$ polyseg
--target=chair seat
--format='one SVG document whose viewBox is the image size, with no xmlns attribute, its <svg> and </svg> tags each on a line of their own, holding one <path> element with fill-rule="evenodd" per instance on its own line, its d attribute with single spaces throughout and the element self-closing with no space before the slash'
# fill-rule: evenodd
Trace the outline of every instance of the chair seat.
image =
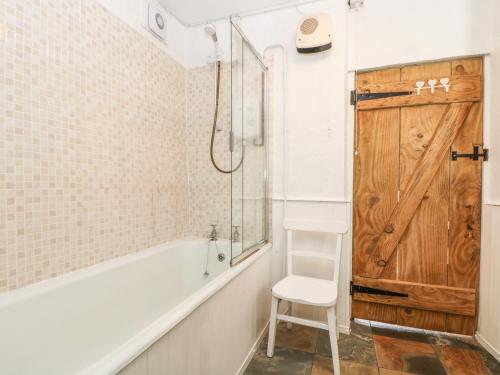
<svg viewBox="0 0 500 375">
<path fill-rule="evenodd" d="M 295 275 L 290 275 L 275 284 L 275 285 L 272 289 L 272 295 L 280 299 L 303 304 L 328 307 L 336 304 L 337 296 L 337 286 L 334 281 L 303 276 Z"/>
</svg>

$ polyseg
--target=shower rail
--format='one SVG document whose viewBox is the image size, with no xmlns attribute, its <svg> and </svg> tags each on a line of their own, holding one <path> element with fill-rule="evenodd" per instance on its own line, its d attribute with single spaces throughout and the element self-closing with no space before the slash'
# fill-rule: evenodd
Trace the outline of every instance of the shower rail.
<svg viewBox="0 0 500 375">
<path fill-rule="evenodd" d="M 260 54 L 254 47 L 240 27 L 240 26 L 233 21 L 233 18 L 231 18 L 230 21 L 231 24 L 240 35 L 243 40 L 257 59 L 259 63 L 265 72 L 267 72 L 268 68 L 264 62 L 262 57 Z"/>
</svg>

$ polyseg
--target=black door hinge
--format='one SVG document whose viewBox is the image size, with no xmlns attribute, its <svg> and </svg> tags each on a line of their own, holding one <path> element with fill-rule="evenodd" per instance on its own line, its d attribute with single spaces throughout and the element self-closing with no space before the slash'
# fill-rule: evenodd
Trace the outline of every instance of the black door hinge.
<svg viewBox="0 0 500 375">
<path fill-rule="evenodd" d="M 391 97 L 404 96 L 413 94 L 413 91 L 386 92 L 372 93 L 358 93 L 353 89 L 350 93 L 350 104 L 355 105 L 359 101 L 373 100 L 378 99 Z"/>
<path fill-rule="evenodd" d="M 476 161 L 481 157 L 483 158 L 483 161 L 488 161 L 489 153 L 488 149 L 483 149 L 483 153 L 479 154 L 479 146 L 473 146 L 473 153 L 471 154 L 460 154 L 456 151 L 452 151 L 451 156 L 453 161 L 457 161 L 459 157 L 460 158 L 469 158 Z"/>
<path fill-rule="evenodd" d="M 362 293 L 376 295 L 390 296 L 399 297 L 408 297 L 408 294 L 379 289 L 363 286 L 358 285 L 354 284 L 351 280 L 350 285 L 350 295 L 353 295 L 355 293 Z"/>
</svg>

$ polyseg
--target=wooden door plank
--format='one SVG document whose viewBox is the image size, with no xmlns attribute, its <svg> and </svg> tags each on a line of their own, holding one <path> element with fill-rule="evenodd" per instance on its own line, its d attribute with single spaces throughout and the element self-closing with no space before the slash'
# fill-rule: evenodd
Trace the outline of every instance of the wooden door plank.
<svg viewBox="0 0 500 375">
<path fill-rule="evenodd" d="M 428 284 L 447 285 L 448 226 L 449 180 L 449 158 L 444 158 L 423 199 L 400 241 L 397 248 L 398 270 L 398 280 L 417 282 Z M 447 108 L 446 103 L 422 106 L 401 107 L 400 183 L 401 194 L 405 194 L 411 176 L 437 128 L 440 120 Z M 446 322 L 446 313 L 399 307 L 398 312 L 398 324 L 435 330 L 444 330 Z M 403 67 L 401 75 L 402 79 L 415 81 L 425 77 L 451 77 L 451 63 L 448 61 L 429 64 L 421 64 Z"/>
<path fill-rule="evenodd" d="M 472 288 L 476 286 L 478 280 L 480 251 L 481 190 L 482 160 L 474 161 L 467 158 L 461 158 L 451 162 L 450 197 L 450 248 L 448 272 L 448 285 L 452 286 Z M 463 127 L 452 145 L 452 149 L 462 153 L 471 153 L 473 145 L 482 145 L 482 103 L 475 103 Z"/>
<path fill-rule="evenodd" d="M 399 297 L 361 293 L 354 293 L 354 300 L 415 308 L 433 311 L 439 311 L 469 316 L 474 316 L 476 311 L 475 299 L 476 295 L 475 289 L 465 288 L 460 288 L 395 280 L 377 279 L 354 276 L 353 281 L 357 285 L 400 293 L 408 294 L 408 297 Z"/>
<path fill-rule="evenodd" d="M 412 95 L 397 96 L 370 100 L 358 101 L 357 106 L 357 110 L 361 111 L 382 108 L 400 107 L 435 104 L 444 104 L 480 101 L 482 96 L 482 75 L 472 74 L 474 75 L 466 75 L 448 76 L 451 86 L 448 93 L 442 88 L 436 88 L 434 93 L 429 90 L 422 90 L 418 96 L 416 92 L 416 81 L 429 78 L 418 78 L 406 81 L 376 84 L 371 84 L 363 85 L 357 88 L 357 93 L 377 93 L 407 91 L 411 91 Z M 445 78 L 436 74 L 435 79 Z"/>
<path fill-rule="evenodd" d="M 482 179 L 482 160 L 476 161 L 461 158 L 450 163 L 450 241 L 448 275 L 448 286 L 478 289 L 479 285 L 481 199 Z M 471 152 L 473 145 L 482 145 L 483 140 L 482 103 L 474 103 L 467 119 L 453 144 L 451 148 L 465 154 Z M 446 322 L 446 331 L 463 334 L 473 334 L 476 326 L 476 318 L 448 314 Z M 482 74 L 482 59 L 457 60 L 452 62 L 453 75 L 472 74 Z"/>
<path fill-rule="evenodd" d="M 406 81 L 427 80 L 431 77 L 449 77 L 451 74 L 451 61 L 438 61 L 440 62 L 410 64 L 402 67 L 401 77 L 401 81 Z"/>
<path fill-rule="evenodd" d="M 471 316 L 457 315 L 448 313 L 446 317 L 446 326 L 445 331 L 451 333 L 473 336 L 476 329 L 476 320 L 477 320 L 475 316 Z"/>
<path fill-rule="evenodd" d="M 397 324 L 397 307 L 389 305 L 376 303 L 372 302 L 368 302 L 352 299 L 352 317 L 354 318 L 374 321 L 392 324 Z"/>
<path fill-rule="evenodd" d="M 397 312 L 397 324 L 403 326 L 411 327 L 429 330 L 438 331 L 445 331 L 446 327 L 446 313 L 419 309 L 415 308 L 405 307 L 398 307 Z"/>
<path fill-rule="evenodd" d="M 454 60 L 451 62 L 452 74 L 453 76 L 462 75 L 483 75 L 483 62 L 482 57 L 476 57 L 478 58 L 473 58 Z"/>
<path fill-rule="evenodd" d="M 397 203 L 398 179 L 399 128 L 400 114 L 400 108 L 392 108 L 361 113 L 357 112 L 356 121 L 355 152 L 354 161 L 354 198 L 355 202 L 353 219 L 354 225 L 353 248 L 353 274 L 357 273 L 376 242 L 385 222 Z M 396 324 L 396 307 L 387 305 L 380 305 L 358 301 L 353 301 L 352 308 L 353 317 L 364 319 L 369 316 L 371 319 Z M 356 79 L 357 86 L 376 83 L 400 81 L 400 68 L 396 68 L 357 74 Z M 384 277 L 390 279 L 396 279 L 396 262 L 392 261 L 384 271 Z"/>
<path fill-rule="evenodd" d="M 392 212 L 390 218 L 386 223 L 375 248 L 368 259 L 359 275 L 375 278 L 380 277 L 393 252 L 411 220 L 445 157 L 449 154 L 449 148 L 463 124 L 470 110 L 471 103 L 455 103 L 449 105 L 448 109 L 443 116 L 432 139 L 408 182 L 408 188 Z"/>
</svg>

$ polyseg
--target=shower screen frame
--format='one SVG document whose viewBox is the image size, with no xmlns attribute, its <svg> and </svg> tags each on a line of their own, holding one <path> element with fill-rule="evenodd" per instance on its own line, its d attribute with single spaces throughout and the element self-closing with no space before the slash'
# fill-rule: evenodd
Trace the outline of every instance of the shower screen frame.
<svg viewBox="0 0 500 375">
<path fill-rule="evenodd" d="M 243 247 L 245 235 L 244 219 L 244 208 L 241 209 L 241 237 L 240 241 L 242 246 L 241 253 L 235 256 L 233 247 L 235 243 L 231 241 L 231 258 L 230 265 L 234 266 L 249 257 L 269 242 L 269 177 L 268 173 L 269 169 L 269 141 L 269 123 L 268 106 L 269 102 L 268 85 L 268 69 L 259 53 L 256 50 L 238 25 L 230 19 L 231 51 L 231 114 L 233 114 L 233 96 L 234 92 L 233 85 L 234 72 L 233 61 L 233 34 L 235 31 L 241 39 L 242 47 L 242 52 L 246 46 L 247 50 L 251 52 L 262 69 L 261 74 L 261 102 L 260 125 L 261 145 L 264 149 L 264 155 L 263 182 L 264 186 L 263 207 L 263 238 L 253 244 L 247 248 Z M 235 177 L 232 173 L 231 178 L 231 238 L 233 233 L 233 225 L 235 225 L 234 199 L 235 187 Z M 233 115 L 231 115 L 231 142 L 234 142 L 234 138 Z M 245 185 L 244 174 L 242 177 L 242 188 L 241 192 L 242 206 L 245 198 L 243 194 L 243 188 Z M 244 170 L 245 160 L 243 160 L 242 170 Z M 242 122 L 242 133 L 243 131 L 243 120 Z M 230 157 L 233 159 L 233 152 Z"/>
</svg>

